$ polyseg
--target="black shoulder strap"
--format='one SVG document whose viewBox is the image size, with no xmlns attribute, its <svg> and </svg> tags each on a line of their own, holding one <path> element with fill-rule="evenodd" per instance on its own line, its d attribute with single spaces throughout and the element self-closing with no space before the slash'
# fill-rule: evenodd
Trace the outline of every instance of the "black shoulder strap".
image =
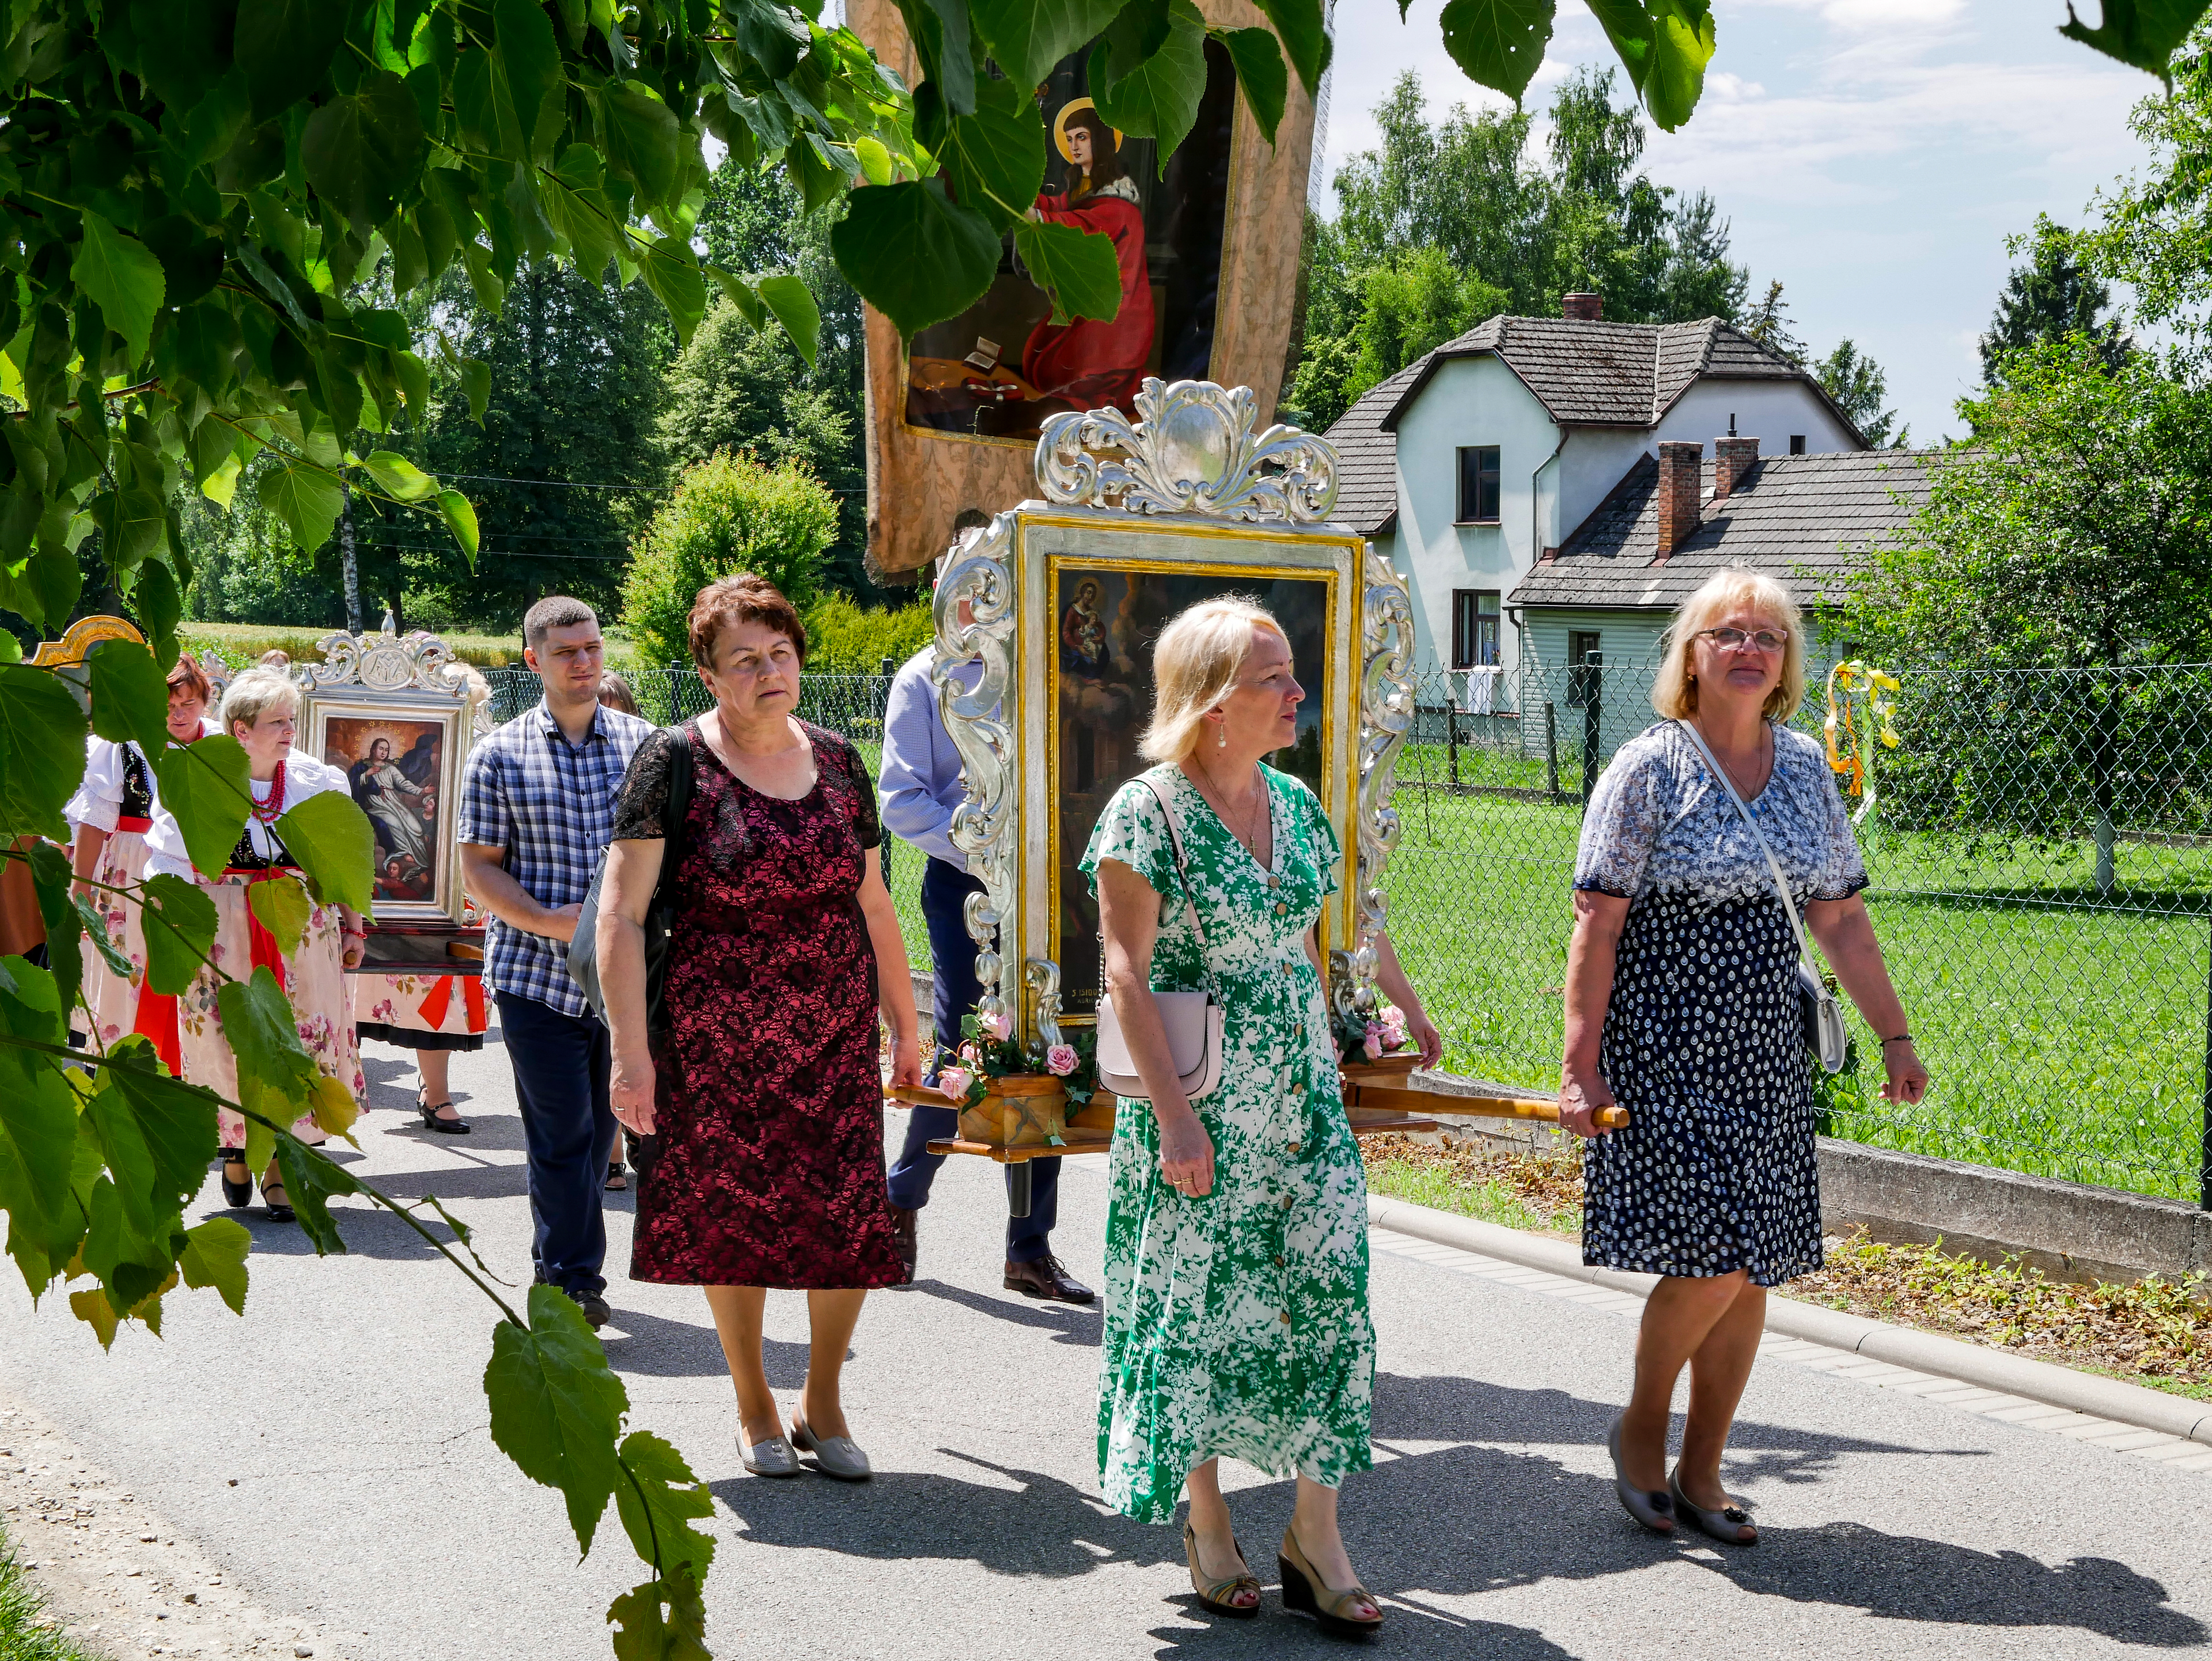
<svg viewBox="0 0 2212 1661">
<path fill-rule="evenodd" d="M 689 805 L 693 793 L 695 760 L 689 721 L 674 728 L 675 739 L 669 758 L 667 791 L 663 812 L 664 838 L 663 856 L 653 902 L 657 908 L 672 904 L 674 873 L 684 854 Z"/>
</svg>

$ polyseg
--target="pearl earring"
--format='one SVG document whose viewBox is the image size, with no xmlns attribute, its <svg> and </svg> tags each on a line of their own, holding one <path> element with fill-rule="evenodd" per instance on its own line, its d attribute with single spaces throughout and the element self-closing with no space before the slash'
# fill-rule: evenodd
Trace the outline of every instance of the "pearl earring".
<svg viewBox="0 0 2212 1661">
<path fill-rule="evenodd" d="M 1225 721 L 1217 730 L 1217 748 L 1225 748 L 1226 740 L 1225 733 Z"/>
</svg>

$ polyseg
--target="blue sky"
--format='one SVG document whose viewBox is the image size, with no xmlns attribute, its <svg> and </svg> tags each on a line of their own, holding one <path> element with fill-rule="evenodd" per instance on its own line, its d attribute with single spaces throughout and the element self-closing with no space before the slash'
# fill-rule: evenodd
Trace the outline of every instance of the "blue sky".
<svg viewBox="0 0 2212 1661">
<path fill-rule="evenodd" d="M 2126 122 L 2130 108 L 2158 83 L 2057 36 L 2064 0 L 1714 0 L 1718 46 L 1698 110 L 1680 134 L 1650 133 L 1644 168 L 1660 184 L 1711 190 L 1732 224 L 1734 259 L 1751 268 L 1754 296 L 1780 277 L 1799 334 L 1818 355 L 1849 335 L 1887 372 L 1891 400 L 1922 443 L 1959 428 L 1951 405 L 1980 380 L 1976 347 L 2010 265 L 2004 238 L 2030 227 L 2039 211 L 2077 225 L 2093 193 L 2145 159 Z M 1442 0 L 1416 0 L 1402 27 L 1391 0 L 1339 0 L 1325 175 L 1376 139 L 1369 113 L 1404 69 L 1419 70 L 1434 115 L 1454 101 L 1504 103 L 1461 76 L 1441 51 L 1437 20 Z M 1576 0 L 1562 0 L 1559 26 L 1528 103 L 1539 111 L 1577 64 L 1615 62 L 1594 20 Z"/>
</svg>

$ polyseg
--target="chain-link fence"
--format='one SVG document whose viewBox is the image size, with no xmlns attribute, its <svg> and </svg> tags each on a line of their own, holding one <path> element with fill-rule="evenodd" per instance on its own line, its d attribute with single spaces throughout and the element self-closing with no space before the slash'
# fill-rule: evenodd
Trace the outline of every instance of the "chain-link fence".
<svg viewBox="0 0 2212 1661">
<path fill-rule="evenodd" d="M 1902 673 L 1894 722 L 1901 744 L 1875 761 L 1875 805 L 1857 825 L 1870 876 L 1869 909 L 1934 1084 L 1926 1102 L 1909 1110 L 1881 1101 L 1878 1048 L 1850 1014 L 1864 1065 L 1829 1094 L 1832 1134 L 1881 1146 L 2194 1201 L 2203 1200 L 2207 1054 L 2212 1025 L 2212 667 L 2093 672 L 1923 671 Z M 1586 666 L 1525 673 L 1512 688 L 1436 672 L 1419 683 L 1417 721 L 1396 773 L 1403 838 L 1386 874 L 1394 941 L 1447 1037 L 1449 1066 L 1515 1085 L 1557 1085 L 1574 858 L 1586 776 L 1652 721 L 1650 668 Z M 1796 724 L 1817 738 L 1825 711 L 1817 690 Z M 1510 694 L 1513 709 L 1477 714 L 1468 707 Z"/>
<path fill-rule="evenodd" d="M 854 744 L 872 776 L 879 767 L 884 714 L 891 681 L 889 676 L 809 675 L 802 676 L 799 715 L 816 725 L 842 734 Z M 926 855 L 886 836 L 880 850 L 885 879 L 897 909 L 910 962 L 924 970 L 931 964 L 927 937 L 920 907 L 920 886 Z M 694 672 L 674 670 L 624 672 L 637 697 L 642 717 L 665 726 L 704 713 L 712 704 L 711 696 Z M 504 721 L 536 704 L 543 694 L 538 677 L 527 669 L 496 669 L 483 672 L 493 690 L 491 709 L 494 721 Z"/>
<path fill-rule="evenodd" d="M 2207 1050 L 2212 1047 L 2212 666 L 2102 672 L 1909 671 L 1896 699 L 1899 746 L 1876 757 L 1874 806 L 1857 825 L 1872 883 L 1867 904 L 1935 1086 L 1917 1108 L 1881 1101 L 1878 1050 L 1845 1004 L 1865 1064 L 1829 1091 L 1831 1133 L 1870 1144 L 2194 1201 L 2203 1198 Z M 1523 672 L 1514 682 L 1433 672 L 1417 683 L 1417 717 L 1396 771 L 1402 839 L 1385 876 L 1394 942 L 1443 1033 L 1451 1069 L 1522 1086 L 1557 1086 L 1573 862 L 1585 788 L 1620 745 L 1652 723 L 1650 668 L 1588 665 Z M 888 677 L 806 676 L 800 714 L 854 740 L 872 769 L 878 761 Z M 929 961 L 917 897 L 923 856 L 887 840 L 884 862 L 915 964 Z M 645 715 L 662 722 L 702 711 L 708 697 L 694 674 L 634 676 Z M 494 671 L 495 716 L 507 719 L 538 698 L 534 675 Z M 1817 690 L 1796 725 L 1817 738 L 1823 713 Z"/>
</svg>

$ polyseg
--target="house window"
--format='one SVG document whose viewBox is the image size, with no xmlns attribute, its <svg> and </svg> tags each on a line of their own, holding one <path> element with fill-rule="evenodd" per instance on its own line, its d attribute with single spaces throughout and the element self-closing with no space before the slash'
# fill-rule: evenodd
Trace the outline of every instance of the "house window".
<svg viewBox="0 0 2212 1661">
<path fill-rule="evenodd" d="M 1602 661 L 1600 632 L 1573 630 L 1569 632 L 1567 703 L 1570 709 L 1585 708 L 1601 700 L 1599 677 Z"/>
<path fill-rule="evenodd" d="M 1500 447 L 1495 445 L 1459 447 L 1458 521 L 1464 523 L 1497 523 L 1499 519 Z"/>
<path fill-rule="evenodd" d="M 1807 439 L 1805 435 L 1790 435 L 1789 441 L 1789 453 L 1792 455 L 1802 455 L 1806 453 Z"/>
<path fill-rule="evenodd" d="M 1495 666 L 1499 663 L 1501 591 L 1453 591 L 1453 666 L 1459 669 Z"/>
</svg>

